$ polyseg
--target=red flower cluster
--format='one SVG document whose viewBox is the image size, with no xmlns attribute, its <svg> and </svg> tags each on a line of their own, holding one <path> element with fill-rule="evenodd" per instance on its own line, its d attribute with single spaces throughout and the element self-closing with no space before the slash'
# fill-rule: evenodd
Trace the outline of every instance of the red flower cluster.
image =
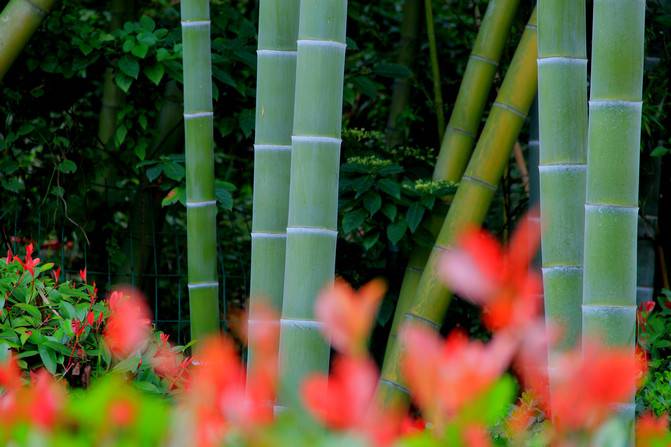
<svg viewBox="0 0 671 447">
<path fill-rule="evenodd" d="M 110 315 L 107 321 L 104 333 L 105 340 L 113 355 L 118 358 L 124 358 L 137 351 L 145 345 L 151 330 L 151 318 L 143 297 L 137 292 L 132 289 L 119 289 L 112 292 L 109 299 Z"/>
<path fill-rule="evenodd" d="M 22 267 L 26 271 L 30 272 L 34 277 L 35 273 L 35 268 L 40 261 L 40 259 L 38 258 L 33 259 L 32 255 L 34 250 L 32 242 L 25 247 L 26 254 L 24 260 L 17 256 L 13 256 L 13 260 L 19 262 Z M 7 263 L 10 263 L 9 259 L 11 255 L 11 250 L 9 250 L 7 256 Z"/>
</svg>

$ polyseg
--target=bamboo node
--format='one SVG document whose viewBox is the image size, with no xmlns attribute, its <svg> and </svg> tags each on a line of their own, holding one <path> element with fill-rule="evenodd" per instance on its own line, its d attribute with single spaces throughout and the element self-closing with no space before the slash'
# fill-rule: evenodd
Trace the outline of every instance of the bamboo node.
<svg viewBox="0 0 671 447">
<path fill-rule="evenodd" d="M 302 46 L 328 47 L 333 48 L 340 50 L 344 52 L 346 49 L 346 44 L 341 42 L 326 40 L 320 40 L 302 39 L 297 41 L 297 45 L 299 48 Z"/>
<path fill-rule="evenodd" d="M 283 151 L 291 152 L 291 145 L 276 145 L 258 144 L 254 144 L 254 151 L 261 152 L 285 152 Z"/>
<path fill-rule="evenodd" d="M 337 231 L 325 228 L 319 227 L 287 227 L 287 234 L 307 234 L 320 235 L 327 236 L 335 238 L 337 237 Z"/>
<path fill-rule="evenodd" d="M 280 57 L 295 58 L 297 55 L 297 51 L 293 50 L 285 50 L 263 49 L 257 49 L 257 56 L 267 56 Z"/>
<path fill-rule="evenodd" d="M 280 322 L 281 327 L 288 327 L 300 329 L 307 329 L 311 330 L 315 329 L 320 331 L 323 326 L 323 323 L 319 321 L 313 320 L 289 319 L 286 319 L 282 318 Z"/>
<path fill-rule="evenodd" d="M 188 285 L 188 289 L 191 290 L 195 289 L 214 288 L 218 288 L 219 286 L 218 282 L 204 282 L 200 283 L 189 283 Z"/>
<path fill-rule="evenodd" d="M 210 27 L 210 23 L 211 24 L 210 20 L 188 20 L 184 21 L 180 21 L 183 28 L 199 27 Z"/>
<path fill-rule="evenodd" d="M 404 319 L 407 320 L 411 320 L 419 322 L 425 325 L 429 326 L 437 331 L 441 330 L 440 329 L 440 325 L 427 318 L 409 312 L 404 315 Z"/>
<path fill-rule="evenodd" d="M 254 239 L 286 239 L 287 236 L 286 233 L 281 233 L 261 232 L 252 232 L 251 234 L 251 238 Z"/>
<path fill-rule="evenodd" d="M 183 114 L 184 119 L 187 120 L 200 118 L 207 117 L 213 117 L 214 113 L 210 111 L 205 111 L 207 112 L 186 113 Z"/>
<path fill-rule="evenodd" d="M 199 208 L 211 206 L 216 206 L 216 200 L 211 200 L 209 201 L 187 201 L 186 203 L 186 207 L 189 208 Z"/>
<path fill-rule="evenodd" d="M 538 66 L 542 65 L 559 64 L 559 65 L 566 64 L 585 65 L 586 67 L 588 62 L 586 58 L 581 58 L 566 56 L 553 56 L 549 57 L 538 57 L 537 62 Z"/>
<path fill-rule="evenodd" d="M 407 395 L 410 395 L 410 390 L 402 385 L 394 381 L 389 379 L 385 379 L 381 378 L 379 381 L 381 385 L 382 384 L 389 386 L 398 390 Z"/>
<path fill-rule="evenodd" d="M 473 176 L 467 175 L 462 176 L 462 181 L 470 181 L 479 185 L 483 186 L 488 189 L 493 191 L 497 191 L 497 186 L 485 180 Z"/>
<path fill-rule="evenodd" d="M 28 5 L 34 9 L 37 13 L 39 15 L 43 18 L 47 16 L 48 15 L 48 11 L 43 9 L 41 7 L 30 0 L 24 0 Z"/>
<path fill-rule="evenodd" d="M 320 143 L 335 144 L 340 145 L 343 141 L 339 138 L 319 136 L 301 136 L 293 135 L 292 138 L 292 142 L 307 143 Z"/>
<path fill-rule="evenodd" d="M 493 103 L 493 106 L 496 107 L 503 109 L 512 113 L 526 120 L 527 114 L 508 104 L 502 103 L 497 101 Z"/>
<path fill-rule="evenodd" d="M 487 57 L 475 54 L 470 54 L 469 59 L 477 60 L 486 63 L 495 67 L 497 67 L 499 62 L 495 60 Z"/>
</svg>

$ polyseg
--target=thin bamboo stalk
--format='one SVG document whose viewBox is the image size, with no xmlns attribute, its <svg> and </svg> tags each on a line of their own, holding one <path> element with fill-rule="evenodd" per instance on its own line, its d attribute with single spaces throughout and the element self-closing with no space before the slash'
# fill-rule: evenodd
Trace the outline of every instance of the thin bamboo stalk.
<svg viewBox="0 0 671 447">
<path fill-rule="evenodd" d="M 435 32 L 435 26 L 434 22 L 432 0 L 425 0 L 424 4 L 425 8 L 425 14 L 430 56 L 432 74 L 434 98 L 434 107 L 436 116 L 438 135 L 438 141 L 442 141 L 445 125 L 445 119 L 440 70 Z"/>
<path fill-rule="evenodd" d="M 593 14 L 592 67 L 589 112 L 587 180 L 585 215 L 583 306 L 582 321 L 584 338 L 598 336 L 610 344 L 630 348 L 634 355 L 636 306 L 636 249 L 638 210 L 638 197 L 645 13 L 645 0 L 595 0 Z M 629 421 L 633 421 L 635 405 L 623 402 L 622 411 Z"/>
<path fill-rule="evenodd" d="M 402 317 L 402 321 L 414 321 L 438 329 L 447 309 L 451 296 L 438 277 L 436 270 L 440 257 L 454 242 L 459 233 L 468 226 L 481 224 L 488 209 L 534 97 L 537 83 L 536 60 L 537 55 L 536 34 L 536 15 L 534 11 L 522 37 L 478 143 L 461 182 L 420 279 L 415 300 Z M 400 356 L 402 348 L 397 341 L 388 349 L 383 368 L 379 394 L 380 399 L 387 404 L 407 401 L 408 396 L 400 374 Z"/>
<path fill-rule="evenodd" d="M 399 51 L 397 63 L 410 69 L 416 56 L 420 19 L 421 7 L 420 0 L 405 0 L 402 13 L 402 20 L 400 32 L 400 38 Z M 411 87 L 411 83 L 409 78 L 400 78 L 394 80 L 390 109 L 387 124 L 386 135 L 388 144 L 392 146 L 400 144 L 402 140 L 402 135 L 398 126 L 398 121 L 400 116 L 407 106 L 409 102 Z"/>
<path fill-rule="evenodd" d="M 250 297 L 250 311 L 257 307 L 252 304 L 257 300 L 263 300 L 278 312 L 282 310 L 282 298 L 284 285 L 286 236 L 289 202 L 289 183 L 291 164 L 291 137 L 293 125 L 299 7 L 300 0 L 261 0 L 259 8 L 259 37 L 257 59 L 256 132 L 255 136 L 254 173 Z M 250 323 L 255 319 L 254 315 L 250 315 Z M 250 351 L 248 358 L 248 363 L 253 355 Z"/>
<path fill-rule="evenodd" d="M 486 105 L 505 43 L 518 8 L 519 0 L 490 0 L 470 56 L 450 119 L 444 135 L 433 175 L 433 179 L 459 182 L 471 156 Z"/>
<path fill-rule="evenodd" d="M 48 13 L 55 3 L 55 0 L 10 0 L 0 14 L 0 82 L 4 76 Z"/>
<path fill-rule="evenodd" d="M 338 179 L 340 153 L 347 8 L 347 0 L 301 0 L 297 55 L 295 109 L 294 115 L 285 270 L 279 354 L 280 384 L 278 395 L 279 405 L 297 407 L 299 403 L 299 385 L 305 376 L 314 371 L 328 371 L 330 351 L 328 342 L 321 337 L 319 323 L 314 320 L 313 307 L 318 292 L 334 279 L 337 225 Z"/>
<path fill-rule="evenodd" d="M 215 199 L 213 140 L 213 120 L 209 0 L 182 0 L 181 6 L 184 82 L 184 107 L 187 209 L 187 249 L 191 335 L 192 339 L 198 339 L 219 330 L 219 302 L 218 295 L 216 222 L 217 204 Z"/>
<path fill-rule="evenodd" d="M 580 339 L 582 294 L 584 211 L 586 164 L 587 118 L 586 1 L 539 0 L 539 49 L 538 70 L 539 74 L 540 180 L 540 196 L 542 227 L 542 258 L 546 321 L 549 327 L 557 327 L 562 337 L 549 353 L 549 369 L 550 385 L 553 381 L 553 358 L 558 353 L 575 347 Z"/>
</svg>

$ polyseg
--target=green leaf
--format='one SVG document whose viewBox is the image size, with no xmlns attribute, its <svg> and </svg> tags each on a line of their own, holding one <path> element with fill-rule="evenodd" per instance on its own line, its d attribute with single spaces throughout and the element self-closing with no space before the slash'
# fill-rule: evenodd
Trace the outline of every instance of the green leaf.
<svg viewBox="0 0 671 447">
<path fill-rule="evenodd" d="M 390 241 L 395 245 L 402 239 L 407 229 L 407 224 L 405 220 L 401 220 L 391 224 L 387 228 L 387 236 Z"/>
<path fill-rule="evenodd" d="M 181 181 L 185 175 L 185 171 L 184 167 L 180 164 L 173 162 L 162 162 L 163 171 L 167 177 L 173 180 L 177 181 Z"/>
<path fill-rule="evenodd" d="M 493 426 L 505 417 L 508 413 L 515 397 L 516 387 L 514 379 L 508 375 L 504 375 L 483 394 L 468 404 L 462 411 L 460 417 L 467 421 L 476 421 L 482 423 L 487 426 Z"/>
<path fill-rule="evenodd" d="M 163 48 L 159 48 L 156 52 L 156 61 L 161 62 L 170 58 L 170 53 L 167 49 Z"/>
<path fill-rule="evenodd" d="M 157 64 L 143 68 L 143 72 L 150 81 L 156 85 L 160 85 L 159 84 L 165 72 L 165 67 L 161 64 Z"/>
<path fill-rule="evenodd" d="M 382 200 L 380 195 L 375 192 L 369 192 L 363 197 L 364 206 L 369 213 L 371 217 L 375 215 L 380 209 L 382 204 Z"/>
<path fill-rule="evenodd" d="M 399 183 L 395 181 L 390 179 L 385 178 L 378 181 L 377 185 L 380 190 L 397 199 L 401 199 L 401 187 Z"/>
<path fill-rule="evenodd" d="M 69 160 L 64 160 L 62 161 L 61 161 L 58 167 L 59 171 L 65 174 L 68 174 L 76 172 L 77 168 L 76 164 L 73 161 Z"/>
<path fill-rule="evenodd" d="M 131 58 L 127 56 L 124 56 L 118 60 L 117 64 L 122 73 L 134 79 L 138 78 L 140 68 L 139 64 L 136 60 Z"/>
<path fill-rule="evenodd" d="M 146 174 L 147 177 L 150 182 L 154 182 L 153 181 L 160 176 L 163 171 L 163 165 L 159 164 L 156 165 L 151 167 L 147 169 Z"/>
<path fill-rule="evenodd" d="M 650 154 L 651 157 L 660 157 L 665 155 L 669 153 L 670 151 L 666 147 L 662 146 L 659 146 L 652 150 Z"/>
<path fill-rule="evenodd" d="M 245 137 L 249 137 L 254 129 L 255 121 L 255 111 L 252 109 L 247 109 L 242 111 L 239 115 L 239 121 L 240 127 Z"/>
<path fill-rule="evenodd" d="M 128 93 L 129 89 L 133 82 L 133 79 L 129 77 L 122 73 L 118 73 L 115 77 L 115 82 L 117 85 L 123 92 Z"/>
<path fill-rule="evenodd" d="M 149 50 L 149 46 L 143 43 L 136 45 L 135 44 L 131 50 L 131 53 L 135 56 L 141 59 L 145 58 Z"/>
<path fill-rule="evenodd" d="M 380 63 L 373 68 L 374 73 L 380 76 L 398 79 L 408 78 L 412 76 L 412 71 L 406 66 L 400 64 L 392 63 Z"/>
<path fill-rule="evenodd" d="M 38 347 L 38 351 L 41 359 L 44 365 L 48 371 L 52 374 L 56 374 L 57 365 L 56 358 L 53 351 L 46 346 L 42 345 Z"/>
<path fill-rule="evenodd" d="M 342 220 L 342 227 L 344 233 L 349 233 L 355 230 L 360 227 L 368 216 L 368 214 L 365 210 L 357 209 L 357 210 L 349 212 L 345 214 Z"/>
<path fill-rule="evenodd" d="M 233 186 L 233 190 L 235 187 L 229 183 L 217 180 L 215 184 L 215 195 L 218 203 L 222 208 L 227 210 L 231 210 L 233 206 L 233 199 L 230 187 Z"/>
<path fill-rule="evenodd" d="M 144 15 L 140 18 L 139 22 L 141 27 L 145 30 L 150 32 L 155 30 L 156 25 L 154 21 L 154 20 L 149 17 L 145 15 Z"/>
<path fill-rule="evenodd" d="M 388 203 L 386 203 L 382 206 L 381 211 L 389 220 L 393 222 L 396 218 L 397 214 L 397 208 L 394 204 Z"/>
<path fill-rule="evenodd" d="M 186 203 L 186 191 L 184 187 L 180 186 L 174 188 L 166 195 L 162 201 L 162 207 L 168 206 L 172 205 L 176 203 Z"/>
<path fill-rule="evenodd" d="M 425 212 L 425 208 L 417 202 L 413 202 L 409 208 L 407 212 L 406 217 L 407 223 L 411 233 L 415 232 L 421 222 Z"/>
<path fill-rule="evenodd" d="M 141 160 L 145 160 L 144 159 L 146 155 L 146 149 L 148 145 L 147 141 L 143 139 L 143 140 L 138 141 L 134 148 L 134 152 L 137 157 Z"/>
<path fill-rule="evenodd" d="M 122 124 L 117 127 L 115 132 L 114 139 L 115 147 L 118 148 L 122 145 L 126 138 L 128 130 L 125 125 Z"/>
<path fill-rule="evenodd" d="M 373 234 L 367 234 L 363 239 L 363 246 L 366 251 L 370 250 L 371 248 L 375 246 L 379 240 L 380 236 L 380 233 L 375 233 Z"/>
<path fill-rule="evenodd" d="M 24 303 L 18 303 L 14 305 L 14 308 L 18 308 L 26 312 L 38 322 L 38 324 L 42 321 L 42 317 L 41 313 L 37 307 L 33 305 Z"/>
</svg>

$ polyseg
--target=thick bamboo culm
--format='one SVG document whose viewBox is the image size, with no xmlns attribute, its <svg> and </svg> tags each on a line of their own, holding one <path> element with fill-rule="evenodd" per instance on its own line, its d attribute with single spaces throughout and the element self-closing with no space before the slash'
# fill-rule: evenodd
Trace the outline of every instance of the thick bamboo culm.
<svg viewBox="0 0 671 447">
<path fill-rule="evenodd" d="M 634 355 L 636 307 L 638 195 L 644 42 L 645 0 L 595 0 L 593 14 L 592 64 L 590 91 L 585 219 L 583 300 L 582 322 L 584 339 L 598 337 L 612 345 L 629 347 Z M 629 422 L 634 420 L 634 404 L 622 403 L 622 411 Z"/>
<path fill-rule="evenodd" d="M 506 40 L 517 12 L 519 0 L 490 0 L 470 56 L 450 119 L 445 130 L 433 175 L 434 180 L 459 181 L 469 160 L 476 141 L 482 118 Z"/>
<path fill-rule="evenodd" d="M 401 320 L 415 322 L 439 329 L 447 309 L 451 296 L 437 275 L 437 265 L 443 253 L 454 243 L 455 239 L 464 228 L 482 223 L 496 191 L 497 186 L 510 157 L 513 146 L 516 141 L 536 92 L 537 80 L 536 60 L 537 56 L 536 29 L 536 16 L 534 11 L 526 27 L 500 90 L 450 208 L 420 279 L 414 300 Z M 408 395 L 400 375 L 400 357 L 402 348 L 397 341 L 388 347 L 383 369 L 378 398 L 388 405 L 407 401 Z"/>
<path fill-rule="evenodd" d="M 574 348 L 580 341 L 582 295 L 584 214 L 587 130 L 587 69 L 586 46 L 586 0 L 538 0 L 538 13 L 539 56 L 538 63 L 540 155 L 540 196 L 542 228 L 542 259 L 546 322 L 548 327 L 558 330 L 561 336 L 557 344 L 549 353 L 549 378 L 552 386 L 553 357 L 555 353 Z"/>
<path fill-rule="evenodd" d="M 250 297 L 250 312 L 254 309 L 253 301 L 261 300 L 271 306 L 279 313 L 282 308 L 282 300 L 284 281 L 291 159 L 291 139 L 293 124 L 299 9 L 299 0 L 261 0 L 259 8 L 259 35 L 257 61 L 256 126 L 254 153 L 254 173 Z M 250 325 L 254 319 L 254 315 L 250 315 Z M 252 357 L 251 351 L 248 356 L 248 363 Z"/>
<path fill-rule="evenodd" d="M 518 7 L 519 0 L 490 0 L 482 22 L 458 92 L 457 99 L 444 136 L 433 175 L 434 180 L 447 180 L 456 182 L 460 180 L 475 143 L 475 138 L 493 82 L 500 57 Z M 415 295 L 419 281 L 431 251 L 430 247 L 415 247 L 411 253 L 405 270 L 387 345 L 388 351 L 395 342 L 400 324 Z M 432 215 L 429 225 L 433 238 L 437 236 L 444 217 Z"/>
<path fill-rule="evenodd" d="M 217 249 L 216 226 L 217 203 L 215 197 L 212 87 L 209 0 L 182 0 L 181 7 L 184 83 L 184 108 L 187 214 L 187 251 L 191 338 L 198 339 L 219 330 L 219 288 L 217 272 Z"/>
<path fill-rule="evenodd" d="M 441 83 L 440 67 L 438 59 L 438 55 L 433 12 L 432 0 L 425 0 L 424 4 L 426 24 L 430 55 L 433 85 L 434 101 L 434 108 L 436 117 L 438 136 L 438 141 L 442 140 L 445 124 L 444 106 Z"/>
<path fill-rule="evenodd" d="M 0 82 L 4 76 L 48 13 L 55 3 L 55 0 L 10 0 L 0 14 Z"/>
<path fill-rule="evenodd" d="M 416 57 L 421 10 L 421 5 L 420 0 L 405 0 L 402 12 L 402 20 L 400 32 L 399 55 L 398 53 L 397 63 L 409 69 L 411 68 Z M 411 91 L 411 78 L 399 78 L 394 80 L 386 132 L 387 143 L 392 146 L 399 145 L 402 141 L 402 135 L 401 131 L 398 127 L 398 121 L 400 116 L 408 105 Z"/>
<path fill-rule="evenodd" d="M 299 385 L 306 375 L 317 371 L 326 372 L 329 366 L 330 348 L 320 330 L 320 324 L 314 320 L 314 303 L 318 292 L 334 280 L 337 227 L 338 177 L 340 153 L 347 8 L 347 0 L 301 0 L 297 53 L 295 107 L 293 128 L 285 271 L 280 340 L 278 406 L 299 406 Z"/>
</svg>

